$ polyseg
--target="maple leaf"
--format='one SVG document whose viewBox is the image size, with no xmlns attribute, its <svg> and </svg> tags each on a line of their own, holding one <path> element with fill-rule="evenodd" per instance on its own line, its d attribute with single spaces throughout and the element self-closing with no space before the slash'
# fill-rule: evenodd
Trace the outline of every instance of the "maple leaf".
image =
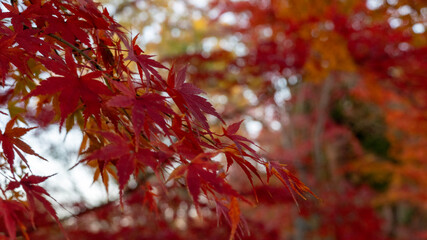
<svg viewBox="0 0 427 240">
<path fill-rule="evenodd" d="M 13 190 L 20 186 L 23 188 L 27 196 L 28 204 L 29 204 L 30 216 L 31 221 L 34 226 L 34 216 L 36 208 L 35 201 L 36 199 L 43 205 L 46 210 L 55 220 L 63 232 L 65 232 L 59 218 L 58 217 L 55 210 L 52 205 L 45 197 L 46 196 L 56 201 L 46 190 L 38 185 L 46 180 L 50 177 L 55 175 L 46 176 L 26 175 L 19 181 L 11 181 L 8 185 L 7 190 Z"/>
<path fill-rule="evenodd" d="M 182 118 L 176 114 L 173 119 L 171 129 L 180 140 L 174 143 L 172 146 L 176 151 L 178 153 L 186 159 L 194 159 L 198 155 L 204 152 L 203 147 L 204 145 L 202 141 L 193 134 L 190 124 L 188 124 L 190 130 L 188 131 L 183 130 Z"/>
<path fill-rule="evenodd" d="M 49 26 L 45 29 L 44 34 L 58 34 L 65 40 L 70 43 L 77 44 L 77 39 L 82 43 L 86 44 L 87 46 L 91 46 L 89 38 L 88 33 L 83 30 L 84 27 L 89 25 L 86 22 L 79 20 L 77 16 L 71 16 L 66 19 L 51 16 L 54 19 L 49 20 Z"/>
<path fill-rule="evenodd" d="M 12 118 L 6 125 L 4 132 L 0 131 L 0 141 L 2 144 L 3 151 L 13 173 L 13 167 L 15 156 L 15 151 L 23 161 L 28 165 L 27 160 L 24 156 L 21 151 L 28 154 L 36 156 L 44 160 L 47 160 L 36 153 L 35 153 L 33 149 L 27 144 L 20 139 L 21 137 L 29 131 L 36 127 L 30 128 L 23 128 L 17 127 L 13 128 L 14 123 L 15 125 L 16 118 Z"/>
<path fill-rule="evenodd" d="M 24 49 L 27 54 L 31 56 L 35 56 L 37 51 L 43 55 L 43 56 L 47 56 L 51 49 L 57 49 L 56 46 L 51 44 L 44 41 L 38 36 L 42 31 L 41 29 L 37 28 L 31 28 L 32 24 L 31 20 L 35 19 L 35 21 L 39 26 L 43 22 L 48 21 L 48 18 L 52 18 L 52 15 L 56 15 L 55 12 L 56 12 L 54 8 L 52 8 L 51 3 L 44 4 L 42 9 L 40 1 L 33 1 L 33 4 L 25 9 L 24 11 L 20 12 L 19 8 L 15 4 L 14 6 L 4 3 L 3 4 L 10 12 L 0 13 L 0 19 L 5 18 L 11 18 L 11 22 L 13 26 L 13 31 L 10 30 L 9 32 L 14 34 L 8 34 L 9 36 L 14 35 L 15 37 L 15 41 Z M 22 55 L 17 55 L 13 58 L 18 58 L 17 56 L 22 57 Z"/>
<path fill-rule="evenodd" d="M 249 151 L 252 155 L 253 158 L 259 158 L 259 156 L 254 149 L 247 145 L 247 142 L 256 146 L 256 144 L 252 141 L 242 136 L 236 134 L 243 120 L 240 120 L 242 121 L 232 124 L 225 129 L 223 127 L 223 135 L 227 137 L 234 142 L 236 146 L 241 153 L 242 155 L 244 152 L 244 148 Z"/>
<path fill-rule="evenodd" d="M 9 239 L 13 240 L 16 239 L 16 223 L 18 223 L 21 227 L 22 231 L 25 232 L 25 229 L 22 228 L 23 225 L 22 225 L 20 217 L 21 215 L 25 215 L 27 211 L 23 204 L 17 201 L 11 200 L 5 200 L 0 198 L 0 215 L 4 216 L 3 217 L 3 220 L 6 227 L 6 229 L 9 235 Z"/>
<path fill-rule="evenodd" d="M 85 26 L 91 29 L 93 28 L 98 30 L 102 29 L 103 30 L 109 30 L 118 33 L 123 33 L 119 30 L 118 25 L 109 15 L 105 8 L 103 12 L 99 11 L 100 4 L 92 1 L 78 0 L 78 4 L 70 4 L 64 1 L 62 4 L 79 18 L 86 20 Z"/>
<path fill-rule="evenodd" d="M 135 36 L 130 45 L 127 40 L 123 39 L 124 41 L 123 42 L 127 48 L 129 50 L 128 55 L 124 60 L 129 60 L 133 61 L 137 63 L 139 74 L 140 72 L 141 80 L 143 79 L 142 74 L 142 72 L 144 72 L 147 82 L 151 81 L 150 80 L 150 74 L 153 74 L 154 76 L 160 83 L 164 81 L 163 79 L 155 68 L 168 69 L 160 63 L 152 59 L 153 55 L 148 55 L 143 53 L 145 52 L 136 44 L 136 41 L 138 37 L 138 36 L 139 35 Z"/>
<path fill-rule="evenodd" d="M 223 216 L 231 228 L 229 240 L 235 239 L 234 238 L 237 233 L 240 240 L 243 237 L 239 233 L 250 235 L 249 229 L 246 221 L 242 216 L 238 201 L 238 199 L 234 197 L 231 197 L 230 200 L 226 201 L 224 199 L 221 201 L 215 201 L 216 205 L 216 213 L 218 221 Z M 241 230 L 238 233 L 237 230 Z"/>
<path fill-rule="evenodd" d="M 132 111 L 131 119 L 135 134 L 135 145 L 138 146 L 141 130 L 144 129 L 144 135 L 150 138 L 152 132 L 156 135 L 160 132 L 153 127 L 155 123 L 165 134 L 169 132 L 169 129 L 166 123 L 165 118 L 166 114 L 172 115 L 174 113 L 170 107 L 165 104 L 165 97 L 155 93 L 145 93 L 138 97 L 133 86 L 126 86 L 122 83 L 118 82 L 112 82 L 124 95 L 117 95 L 113 97 L 107 102 L 107 106 L 113 107 L 126 108 L 130 107 Z"/>
<path fill-rule="evenodd" d="M 251 157 L 251 156 L 243 152 L 244 155 L 242 157 L 242 152 L 238 152 L 238 151 L 239 150 L 228 147 L 230 148 L 225 149 L 224 153 L 226 157 L 227 163 L 227 171 L 231 165 L 235 162 L 237 163 L 244 172 L 250 182 L 256 201 L 258 201 L 258 197 L 253 181 L 251 171 L 262 183 L 263 181 L 257 170 L 249 161 L 244 159 L 243 157 Z"/>
<path fill-rule="evenodd" d="M 156 172 L 159 164 L 159 163 L 156 159 L 155 153 L 148 149 L 141 148 L 135 149 L 134 145 L 130 143 L 128 138 L 123 136 L 108 132 L 99 133 L 111 143 L 88 154 L 88 156 L 78 162 L 86 162 L 94 160 L 109 162 L 116 161 L 115 164 L 119 181 L 120 199 L 121 205 L 123 205 L 122 199 L 123 193 L 123 189 L 129 180 L 131 175 L 136 171 L 138 167 L 150 166 Z M 102 169 L 100 169 L 101 173 Z"/>
<path fill-rule="evenodd" d="M 186 67 L 182 69 L 176 74 L 173 66 L 169 73 L 167 81 L 167 88 L 166 90 L 170 96 L 174 101 L 180 110 L 182 112 L 190 115 L 194 117 L 201 125 L 205 130 L 209 130 L 209 126 L 205 114 L 209 114 L 215 116 L 224 123 L 225 123 L 221 117 L 216 111 L 213 107 L 204 97 L 200 96 L 204 92 L 191 83 L 185 83 Z"/>
<path fill-rule="evenodd" d="M 182 165 L 174 170 L 169 177 L 169 179 L 173 179 L 178 178 L 186 174 L 186 178 L 188 190 L 192 197 L 197 209 L 198 209 L 199 203 L 198 199 L 201 192 L 214 191 L 220 194 L 236 197 L 243 199 L 231 186 L 227 183 L 223 174 L 219 174 L 220 165 L 216 162 L 212 162 L 210 159 L 218 154 L 220 152 L 211 152 L 209 153 L 202 153 L 198 155 L 188 164 Z"/>
<path fill-rule="evenodd" d="M 294 199 L 294 201 L 298 206 L 298 202 L 294 194 L 295 191 L 302 199 L 306 200 L 306 198 L 303 194 L 308 192 L 312 195 L 317 198 L 317 196 L 303 183 L 286 168 L 286 165 L 271 161 L 266 163 L 267 173 L 267 183 L 269 180 L 269 178 L 273 175 L 282 182 L 282 183 L 291 194 L 293 199 Z"/>
<path fill-rule="evenodd" d="M 40 1 L 37 1 L 39 2 L 34 4 L 22 11 L 20 11 L 20 8 L 15 4 L 12 5 L 2 2 L 3 6 L 9 11 L 7 12 L 0 12 L 0 19 L 7 18 L 11 18 L 11 22 L 13 26 L 15 31 L 17 31 L 21 30 L 25 27 L 31 26 L 31 22 L 29 19 L 35 14 L 33 13 L 39 9 L 40 9 Z"/>
<path fill-rule="evenodd" d="M 3 35 L 0 39 L 0 49 L 3 49 L 0 52 L 0 80 L 3 87 L 5 83 L 6 76 L 10 69 L 10 62 L 18 68 L 20 72 L 27 72 L 27 67 L 25 63 L 25 52 L 20 49 L 16 47 L 12 47 L 14 43 L 16 35 L 11 36 Z M 1 31 L 0 35 L 2 35 Z"/>
<path fill-rule="evenodd" d="M 82 76 L 78 76 L 77 71 L 77 66 L 73 59 L 70 51 L 67 51 L 65 56 L 66 60 L 65 64 L 62 60 L 58 60 L 53 63 L 44 59 L 44 63 L 47 68 L 57 74 L 63 76 L 53 76 L 45 80 L 25 97 L 24 100 L 30 97 L 40 95 L 52 95 L 59 92 L 59 99 L 58 99 L 61 112 L 61 126 L 68 115 L 74 111 L 75 111 L 78 105 L 80 99 L 85 106 L 83 111 L 85 120 L 92 114 L 99 120 L 99 116 L 101 107 L 102 95 L 111 95 L 111 92 L 104 84 L 97 80 L 102 75 L 103 71 L 97 71 L 86 74 Z"/>
</svg>

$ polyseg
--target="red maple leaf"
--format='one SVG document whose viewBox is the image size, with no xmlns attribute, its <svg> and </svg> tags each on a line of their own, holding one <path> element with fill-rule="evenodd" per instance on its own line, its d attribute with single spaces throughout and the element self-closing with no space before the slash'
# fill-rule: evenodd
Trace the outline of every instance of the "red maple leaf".
<svg viewBox="0 0 427 240">
<path fill-rule="evenodd" d="M 5 83 L 6 76 L 9 71 L 11 67 L 11 63 L 17 67 L 20 72 L 27 72 L 27 66 L 23 57 L 26 54 L 22 50 L 16 47 L 12 47 L 14 44 L 16 35 L 6 36 L 8 35 L 3 35 L 0 39 L 0 49 L 2 49 L 0 52 L 0 81 L 3 86 Z M 0 35 L 4 34 L 4 32 L 0 30 Z"/>
<path fill-rule="evenodd" d="M 90 153 L 87 157 L 81 160 L 80 162 L 85 162 L 95 160 L 100 161 L 100 169 L 104 166 L 106 162 L 114 161 L 117 169 L 117 174 L 119 179 L 120 199 L 122 205 L 122 196 L 124 187 L 129 180 L 131 175 L 136 171 L 138 167 L 150 166 L 156 172 L 160 161 L 157 161 L 156 154 L 149 149 L 143 148 L 135 149 L 135 145 L 131 143 L 127 137 L 108 132 L 99 133 L 111 143 Z"/>
<path fill-rule="evenodd" d="M 209 114 L 214 116 L 224 122 L 220 115 L 216 111 L 213 107 L 205 98 L 199 95 L 205 93 L 200 89 L 190 83 L 185 83 L 186 67 L 182 69 L 176 74 L 173 66 L 169 73 L 167 81 L 167 88 L 166 90 L 171 97 L 179 108 L 181 112 L 188 114 L 196 119 L 206 131 L 209 127 L 205 114 Z"/>
<path fill-rule="evenodd" d="M 287 169 L 285 164 L 281 164 L 277 162 L 270 161 L 265 164 L 266 165 L 267 175 L 267 183 L 272 175 L 274 175 L 285 187 L 291 194 L 294 201 L 297 205 L 298 207 L 298 203 L 294 194 L 295 191 L 299 196 L 305 200 L 306 199 L 304 195 L 304 193 L 309 193 L 315 197 L 317 198 L 317 196 L 303 183 L 294 175 Z"/>
<path fill-rule="evenodd" d="M 76 44 L 77 39 L 82 43 L 86 44 L 86 46 L 90 46 L 89 35 L 82 29 L 89 26 L 86 22 L 79 20 L 77 16 L 68 17 L 67 19 L 63 19 L 62 17 L 58 18 L 52 16 L 53 19 L 50 19 L 48 27 L 44 30 L 45 34 L 58 34 L 65 40 L 70 43 Z"/>
<path fill-rule="evenodd" d="M 242 198 L 225 180 L 225 175 L 219 172 L 220 167 L 219 163 L 209 160 L 220 152 L 211 152 L 209 153 L 202 153 L 197 156 L 188 164 L 180 166 L 173 171 L 168 179 L 173 179 L 178 178 L 182 176 L 186 173 L 186 178 L 188 190 L 192 197 L 195 204 L 198 208 L 199 204 L 198 198 L 202 190 L 206 195 L 208 191 L 209 192 L 214 193 L 214 192 L 225 195 L 230 196 Z"/>
<path fill-rule="evenodd" d="M 14 34 L 8 34 L 9 36 L 16 35 L 16 41 L 25 51 L 27 53 L 34 56 L 36 52 L 38 52 L 45 56 L 49 54 L 52 48 L 57 48 L 55 45 L 47 43 L 41 39 L 39 34 L 43 32 L 41 29 L 45 24 L 46 22 L 54 20 L 52 15 L 57 15 L 56 9 L 52 7 L 51 2 L 45 4 L 41 8 L 41 1 L 40 0 L 36 1 L 32 1 L 33 4 L 21 12 L 17 5 L 11 5 L 3 3 L 4 7 L 10 11 L 8 12 L 0 13 L 0 19 L 5 18 L 11 18 L 11 22 L 13 26 L 13 32 L 11 29 L 10 32 Z M 32 24 L 31 20 L 35 20 L 35 21 L 39 28 L 31 28 Z M 22 55 L 16 55 L 20 57 Z"/>
<path fill-rule="evenodd" d="M 243 120 L 239 121 L 241 122 L 234 123 L 227 127 L 227 129 L 223 129 L 224 134 L 222 135 L 227 137 L 234 142 L 236 146 L 241 153 L 242 154 L 244 154 L 244 149 L 248 150 L 252 154 L 252 158 L 257 159 L 261 158 L 259 156 L 254 149 L 249 146 L 248 145 L 248 144 L 252 144 L 256 146 L 254 142 L 240 135 L 236 134 Z"/>
<path fill-rule="evenodd" d="M 164 81 L 158 72 L 155 68 L 159 68 L 168 69 L 160 63 L 152 59 L 153 55 L 148 55 L 143 53 L 145 52 L 136 44 L 136 41 L 138 37 L 138 35 L 132 39 L 131 45 L 127 40 L 123 39 L 123 43 L 124 43 L 127 49 L 129 49 L 128 55 L 126 59 L 124 60 L 129 60 L 133 61 L 138 64 L 137 65 L 141 80 L 143 79 L 143 75 L 142 72 L 143 72 L 146 78 L 147 82 L 149 82 L 150 78 L 150 74 L 154 75 L 154 76 L 158 81 L 162 82 Z"/>
<path fill-rule="evenodd" d="M 100 4 L 92 1 L 78 0 L 78 4 L 71 4 L 65 1 L 60 3 L 65 7 L 73 13 L 80 19 L 84 19 L 86 23 L 84 26 L 90 28 L 100 29 L 114 31 L 112 32 L 122 33 L 122 31 L 118 29 L 118 25 L 109 15 L 105 8 L 101 14 L 100 8 Z"/>
<path fill-rule="evenodd" d="M 11 169 L 13 170 L 13 165 L 15 157 L 15 151 L 23 161 L 28 165 L 26 159 L 21 151 L 25 152 L 25 153 L 33 155 L 45 160 L 47 160 L 36 153 L 34 151 L 31 147 L 20 139 L 21 137 L 29 131 L 36 127 L 30 128 L 22 128 L 18 127 L 12 128 L 17 118 L 14 118 L 7 123 L 3 134 L 0 129 L 0 141 L 2 144 L 3 152 L 9 164 Z"/>
<path fill-rule="evenodd" d="M 83 113 L 84 113 L 85 121 L 92 113 L 99 121 L 99 116 L 101 107 L 102 95 L 111 95 L 111 91 L 101 82 L 97 80 L 102 74 L 102 71 L 96 71 L 80 76 L 77 74 L 77 66 L 70 52 L 68 50 L 65 56 L 66 62 L 56 59 L 56 61 L 43 61 L 46 67 L 53 72 L 62 76 L 54 76 L 45 80 L 25 97 L 24 99 L 38 95 L 52 95 L 59 92 L 59 104 L 61 112 L 61 126 L 67 116 L 74 111 L 75 111 L 79 104 L 79 100 L 81 100 L 85 107 Z"/>
<path fill-rule="evenodd" d="M 54 175 L 44 177 L 40 176 L 30 175 L 30 176 L 26 174 L 20 181 L 11 181 L 8 185 L 7 190 L 13 190 L 21 186 L 24 190 L 26 194 L 28 202 L 30 213 L 30 219 L 34 226 L 34 216 L 36 208 L 35 201 L 36 199 L 43 205 L 46 210 L 55 220 L 64 233 L 64 230 L 55 210 L 52 205 L 45 197 L 46 196 L 56 201 L 46 190 L 38 185 L 39 184 Z"/>
<path fill-rule="evenodd" d="M 151 136 L 150 132 L 153 132 L 155 137 L 159 132 L 155 126 L 156 125 L 165 133 L 169 132 L 169 129 L 165 120 L 166 113 L 171 115 L 174 113 L 170 107 L 165 104 L 165 97 L 155 93 L 145 93 L 141 96 L 137 96 L 136 92 L 131 83 L 128 84 L 132 86 L 129 86 L 119 82 L 113 82 L 114 86 L 118 88 L 122 93 L 124 95 L 119 95 L 115 96 L 108 101 L 107 105 L 112 107 L 127 108 L 132 108 L 132 114 L 131 118 L 135 134 L 135 145 L 138 145 L 141 131 L 144 128 L 144 133 L 147 138 Z"/>
<path fill-rule="evenodd" d="M 21 226 L 23 226 L 21 222 L 22 222 L 21 217 L 26 214 L 27 210 L 22 203 L 12 200 L 4 200 L 0 198 L 0 215 L 4 216 L 3 217 L 3 220 L 7 231 L 9 235 L 9 239 L 13 240 L 16 239 L 16 223 L 17 223 Z"/>
</svg>

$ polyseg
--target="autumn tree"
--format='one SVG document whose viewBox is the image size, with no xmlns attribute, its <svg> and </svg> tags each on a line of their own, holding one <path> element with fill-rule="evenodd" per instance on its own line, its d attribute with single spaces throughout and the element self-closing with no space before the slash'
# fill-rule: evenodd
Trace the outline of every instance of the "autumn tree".
<svg viewBox="0 0 427 240">
<path fill-rule="evenodd" d="M 303 205 L 302 215 L 285 207 L 286 199 L 270 199 L 273 204 L 258 208 L 258 213 L 245 211 L 246 217 L 254 221 L 271 220 L 265 225 L 259 224 L 257 230 L 267 234 L 269 228 L 278 230 L 270 239 L 289 237 L 296 239 L 327 237 L 339 239 L 402 239 L 425 238 L 425 161 L 426 79 L 426 1 L 238 1 L 214 0 L 201 7 L 190 1 L 175 1 L 156 5 L 158 16 L 164 16 L 159 25 L 162 38 L 147 44 L 148 48 L 158 53 L 164 61 L 189 63 L 188 71 L 191 81 L 204 89 L 214 101 L 221 104 L 221 116 L 227 120 L 246 118 L 244 125 L 249 136 L 260 129 L 255 140 L 267 150 L 263 155 L 266 159 L 275 159 L 293 166 L 302 178 L 312 186 L 323 200 L 323 205 Z M 131 27 L 139 30 L 138 24 L 119 17 L 122 13 L 138 15 L 137 8 L 144 12 L 153 5 L 128 0 L 118 6 L 116 16 Z M 189 12 L 177 20 L 175 10 L 183 7 Z M 142 28 L 156 19 L 154 14 L 142 23 Z M 289 217 L 293 221 L 282 221 Z"/>
<path fill-rule="evenodd" d="M 147 55 L 137 43 L 138 36 L 131 36 L 109 15 L 108 11 L 92 1 L 33 0 L 29 1 L 2 1 L 0 16 L 0 79 L 2 86 L 2 114 L 8 119 L 0 134 L 2 147 L 0 168 L 2 176 L 0 207 L 2 237 L 12 239 L 17 237 L 46 239 L 59 237 L 52 233 L 49 216 L 57 222 L 59 228 L 64 229 L 52 203 L 52 197 L 40 184 L 53 176 L 41 176 L 33 175 L 26 156 L 31 155 L 47 161 L 55 161 L 39 155 L 25 141 L 25 134 L 35 128 L 58 124 L 59 131 L 68 131 L 76 126 L 83 132 L 79 163 L 95 168 L 94 179 L 100 179 L 108 190 L 109 177 L 117 180 L 120 193 L 119 207 L 112 204 L 103 207 L 105 221 L 109 221 L 107 215 L 117 210 L 125 214 L 128 205 L 137 203 L 142 208 L 155 213 L 168 207 L 175 208 L 182 202 L 193 208 L 197 215 L 212 215 L 216 210 L 217 218 L 228 221 L 230 228 L 227 234 L 232 239 L 237 233 L 246 234 L 244 222 L 241 218 L 240 204 L 255 204 L 257 197 L 254 182 L 265 184 L 272 178 L 283 184 L 280 192 L 288 190 L 294 199 L 311 191 L 282 164 L 262 158 L 255 143 L 237 133 L 241 125 L 241 120 L 228 125 L 203 95 L 203 91 L 186 80 L 186 63 L 166 65 L 156 61 L 152 55 Z M 248 197 L 231 185 L 228 174 L 232 165 L 238 165 L 247 177 L 247 181 L 254 189 L 252 197 Z M 125 228 L 115 231 L 113 227 L 104 233 L 92 233 L 81 231 L 64 231 L 64 235 L 79 239 L 134 233 Z M 132 177 L 138 185 L 132 188 L 126 187 Z M 223 126 L 213 130 L 211 124 Z M 161 228 L 163 223 L 159 220 L 157 224 Z"/>
</svg>

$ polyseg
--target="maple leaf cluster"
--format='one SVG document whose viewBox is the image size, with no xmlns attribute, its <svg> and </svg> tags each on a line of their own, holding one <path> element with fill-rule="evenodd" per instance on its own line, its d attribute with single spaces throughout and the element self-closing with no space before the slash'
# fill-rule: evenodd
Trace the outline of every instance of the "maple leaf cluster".
<svg viewBox="0 0 427 240">
<path fill-rule="evenodd" d="M 0 22 L 0 80 L 3 89 L 2 104 L 8 103 L 8 110 L 1 113 L 11 118 L 0 135 L 0 141 L 2 145 L 1 160 L 1 170 L 5 180 L 5 186 L 1 188 L 3 194 L 0 201 L 3 228 L 10 239 L 15 239 L 18 225 L 20 235 L 28 237 L 28 220 L 35 226 L 34 217 L 39 205 L 62 226 L 49 200 L 50 194 L 39 185 L 49 177 L 34 176 L 28 168 L 25 153 L 44 159 L 21 139 L 31 128 L 14 127 L 31 121 L 43 127 L 59 123 L 60 130 L 64 125 L 67 131 L 77 125 L 84 134 L 80 150 L 81 159 L 78 164 L 86 164 L 96 168 L 95 179 L 101 177 L 107 189 L 109 176 L 118 180 L 121 206 L 127 185 L 132 176 L 138 181 L 142 176 L 154 175 L 162 188 L 168 181 L 186 186 L 197 210 L 203 197 L 213 201 L 230 222 L 232 239 L 240 222 L 239 201 L 249 201 L 231 186 L 227 178 L 228 168 L 235 162 L 244 170 L 252 185 L 252 174 L 260 178 L 256 165 L 264 166 L 268 177 L 275 176 L 284 184 L 284 188 L 301 194 L 311 191 L 288 171 L 284 165 L 264 160 L 257 152 L 252 141 L 237 134 L 241 122 L 223 128 L 222 133 L 212 131 L 206 115 L 213 115 L 217 122 L 225 123 L 197 86 L 186 81 L 186 68 L 166 67 L 144 52 L 137 43 L 137 36 L 129 39 L 120 25 L 114 21 L 106 10 L 90 0 L 63 1 L 59 0 L 33 1 L 1 1 Z M 152 187 L 145 187 L 145 201 L 154 210 L 156 195 Z M 225 157 L 228 165 L 223 167 L 216 157 Z M 142 177 L 141 185 L 150 186 L 149 181 Z"/>
</svg>

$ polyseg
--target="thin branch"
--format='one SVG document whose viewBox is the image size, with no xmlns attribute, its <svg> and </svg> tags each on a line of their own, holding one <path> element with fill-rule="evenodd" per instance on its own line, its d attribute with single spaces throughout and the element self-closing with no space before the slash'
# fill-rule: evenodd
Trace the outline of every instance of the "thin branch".
<svg viewBox="0 0 427 240">
<path fill-rule="evenodd" d="M 94 60 L 89 56 L 81 49 L 80 49 L 64 39 L 54 34 L 50 33 L 51 34 L 46 34 L 49 36 L 63 43 L 71 48 L 80 54 L 95 66 L 98 70 L 102 71 L 103 70 L 101 66 Z"/>
</svg>

